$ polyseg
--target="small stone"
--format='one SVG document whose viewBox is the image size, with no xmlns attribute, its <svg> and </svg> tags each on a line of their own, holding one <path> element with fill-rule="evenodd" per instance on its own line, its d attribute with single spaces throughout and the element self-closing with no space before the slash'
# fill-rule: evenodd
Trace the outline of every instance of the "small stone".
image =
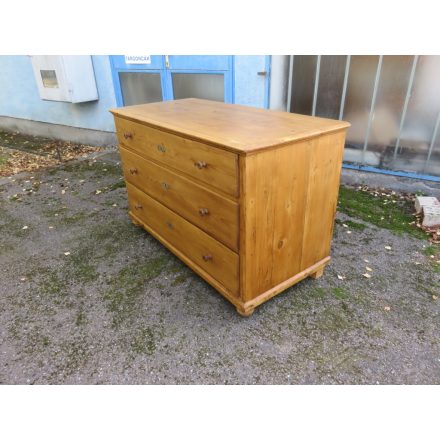
<svg viewBox="0 0 440 440">
<path fill-rule="evenodd" d="M 26 277 L 22 277 L 21 276 L 20 281 L 26 281 Z"/>
<path fill-rule="evenodd" d="M 103 191 L 100 190 L 96 190 L 95 194 L 99 194 Z"/>
<path fill-rule="evenodd" d="M 367 266 L 366 269 L 366 270 L 371 272 L 372 270 L 373 272 L 373 269 Z"/>
<path fill-rule="evenodd" d="M 70 255 L 70 252 L 64 252 L 65 257 L 66 256 Z"/>
<path fill-rule="evenodd" d="M 351 234 L 353 232 L 349 230 L 345 232 L 347 232 L 347 234 Z"/>
<path fill-rule="evenodd" d="M 435 300 L 439 299 L 438 298 L 438 296 L 436 295 L 432 295 L 432 299 Z"/>
<path fill-rule="evenodd" d="M 367 273 L 365 273 L 362 275 L 366 278 L 371 278 L 371 274 Z"/>
<path fill-rule="evenodd" d="M 26 225 L 21 228 L 24 230 L 28 229 L 28 225 L 27 227 Z"/>
<path fill-rule="evenodd" d="M 61 194 L 65 194 L 67 192 L 63 189 L 61 192 Z"/>
<path fill-rule="evenodd" d="M 385 249 L 390 250 L 392 249 L 391 246 L 387 246 L 389 245 L 385 246 Z"/>
<path fill-rule="evenodd" d="M 390 307 L 389 306 L 385 306 L 384 309 L 386 311 L 390 311 Z"/>
</svg>

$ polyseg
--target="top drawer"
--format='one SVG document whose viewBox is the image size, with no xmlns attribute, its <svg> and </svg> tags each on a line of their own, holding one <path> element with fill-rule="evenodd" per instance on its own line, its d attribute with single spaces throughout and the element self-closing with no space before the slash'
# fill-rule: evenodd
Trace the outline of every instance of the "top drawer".
<svg viewBox="0 0 440 440">
<path fill-rule="evenodd" d="M 238 197 L 238 158 L 236 154 L 195 141 L 184 138 L 125 119 L 115 117 L 116 128 L 119 142 L 144 156 L 158 161 L 200 180 L 233 196 Z"/>
</svg>

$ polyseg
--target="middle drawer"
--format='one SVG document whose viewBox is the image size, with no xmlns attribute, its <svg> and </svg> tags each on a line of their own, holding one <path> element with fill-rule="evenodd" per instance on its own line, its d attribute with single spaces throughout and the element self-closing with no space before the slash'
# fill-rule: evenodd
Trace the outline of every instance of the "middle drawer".
<svg viewBox="0 0 440 440">
<path fill-rule="evenodd" d="M 120 151 L 125 179 L 182 216 L 232 249 L 238 252 L 238 207 L 237 203 L 201 186 L 194 182 L 148 160 L 120 146 Z"/>
</svg>

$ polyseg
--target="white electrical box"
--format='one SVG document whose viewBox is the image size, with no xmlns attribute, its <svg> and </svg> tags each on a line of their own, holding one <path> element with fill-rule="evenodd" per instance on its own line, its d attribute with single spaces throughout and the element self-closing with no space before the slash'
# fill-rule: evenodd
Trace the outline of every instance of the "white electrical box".
<svg viewBox="0 0 440 440">
<path fill-rule="evenodd" d="M 31 56 L 32 64 L 40 96 L 42 100 L 62 101 L 66 102 L 77 103 L 98 100 L 98 95 L 91 56 L 54 56 Z"/>
</svg>

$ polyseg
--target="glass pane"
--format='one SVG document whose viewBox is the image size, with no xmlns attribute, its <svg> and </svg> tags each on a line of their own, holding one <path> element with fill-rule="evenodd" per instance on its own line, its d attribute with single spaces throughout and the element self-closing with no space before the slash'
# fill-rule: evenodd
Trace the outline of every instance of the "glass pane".
<svg viewBox="0 0 440 440">
<path fill-rule="evenodd" d="M 321 56 L 320 70 L 317 101 L 316 106 L 316 116 L 338 119 L 339 115 L 340 105 L 343 87 L 344 78 L 347 56 Z"/>
<path fill-rule="evenodd" d="M 348 129 L 344 157 L 344 161 L 358 163 L 362 163 L 362 154 L 371 106 L 372 97 L 379 56 L 352 56 L 351 59 L 344 110 L 343 119 L 351 123 L 351 127 Z M 370 163 L 372 162 L 367 151 L 365 158 Z M 379 162 L 374 165 L 378 166 Z"/>
<path fill-rule="evenodd" d="M 395 162 L 393 168 L 399 170 L 417 172 L 423 172 L 425 167 L 428 152 L 435 126 L 437 116 L 440 109 L 440 89 L 439 85 L 440 69 L 440 56 L 421 56 L 418 61 L 414 81 L 413 87 L 401 136 L 399 151 Z M 431 157 L 431 161 L 436 161 L 437 150 L 435 155 Z"/>
<path fill-rule="evenodd" d="M 55 70 L 40 70 L 41 78 L 42 78 L 43 86 L 46 88 L 59 88 L 59 87 Z"/>
<path fill-rule="evenodd" d="M 188 73 L 173 73 L 172 75 L 174 99 L 197 98 L 217 101 L 224 102 L 224 74 L 210 74 Z"/>
<path fill-rule="evenodd" d="M 412 67 L 414 56 L 384 56 L 380 76 L 376 97 L 374 113 L 369 135 L 368 152 L 365 157 L 365 163 L 368 165 L 392 168 L 392 163 L 395 147 L 399 133 L 400 123 Z"/>
<path fill-rule="evenodd" d="M 120 72 L 119 76 L 123 98 L 124 105 L 132 105 L 156 102 L 162 101 L 162 94 L 160 74 L 133 72 Z"/>
<path fill-rule="evenodd" d="M 311 115 L 312 111 L 314 88 L 317 60 L 317 56 L 313 55 L 313 56 L 308 55 L 306 56 L 294 56 L 293 67 L 292 89 L 291 106 L 290 112 Z"/>
<path fill-rule="evenodd" d="M 426 167 L 425 172 L 430 175 L 440 176 L 440 125 L 437 131 L 437 133 L 436 140 L 433 147 L 429 162 L 428 162 Z"/>
</svg>

